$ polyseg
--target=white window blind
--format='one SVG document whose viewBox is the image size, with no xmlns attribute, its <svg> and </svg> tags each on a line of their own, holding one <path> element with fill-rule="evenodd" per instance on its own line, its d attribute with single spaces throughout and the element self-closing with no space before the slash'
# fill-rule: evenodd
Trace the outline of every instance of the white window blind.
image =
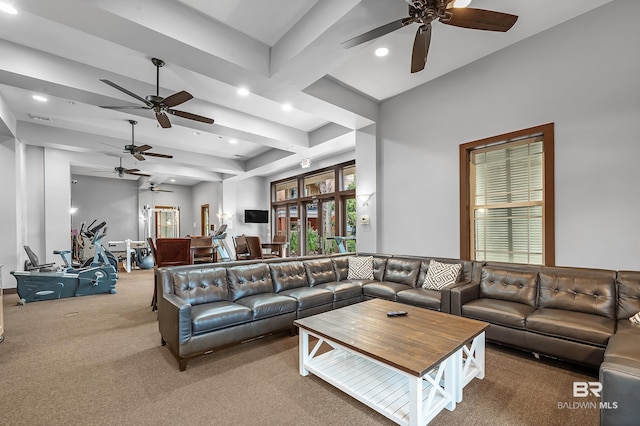
<svg viewBox="0 0 640 426">
<path fill-rule="evenodd" d="M 542 135 L 535 135 L 511 142 L 506 142 L 475 150 L 471 154 L 470 176 L 471 180 L 471 233 L 474 260 L 498 261 L 535 264 L 544 264 L 543 241 L 544 175 L 543 141 Z"/>
</svg>

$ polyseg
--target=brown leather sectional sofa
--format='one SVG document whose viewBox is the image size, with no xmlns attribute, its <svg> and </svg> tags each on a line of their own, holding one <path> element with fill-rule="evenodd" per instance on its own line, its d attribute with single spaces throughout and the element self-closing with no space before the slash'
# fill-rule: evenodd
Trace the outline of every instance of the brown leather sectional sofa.
<svg viewBox="0 0 640 426">
<path fill-rule="evenodd" d="M 179 362 L 180 370 L 185 370 L 188 359 L 222 347 L 274 332 L 293 329 L 293 320 L 373 298 L 381 298 L 481 320 L 492 323 L 486 340 L 600 369 L 601 401 L 614 409 L 601 409 L 601 424 L 635 424 L 640 415 L 637 402 L 640 390 L 640 326 L 630 322 L 629 317 L 640 312 L 640 272 L 620 272 L 608 270 L 473 262 L 463 260 L 374 254 L 374 280 L 348 280 L 348 255 L 292 258 L 196 265 L 156 269 L 155 277 L 158 294 L 158 320 L 162 343 L 167 345 Z M 431 258 L 446 263 L 461 263 L 462 268 L 458 281 L 440 291 L 421 289 Z"/>
</svg>

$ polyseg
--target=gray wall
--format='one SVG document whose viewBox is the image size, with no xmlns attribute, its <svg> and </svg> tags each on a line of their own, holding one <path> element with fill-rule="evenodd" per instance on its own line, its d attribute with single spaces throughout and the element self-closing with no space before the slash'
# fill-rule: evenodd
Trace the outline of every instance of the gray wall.
<svg viewBox="0 0 640 426">
<path fill-rule="evenodd" d="M 138 233 L 138 189 L 136 181 L 121 179 L 106 178 L 72 175 L 72 180 L 77 180 L 76 184 L 71 184 L 71 201 L 72 207 L 77 207 L 78 211 L 71 217 L 72 229 L 80 229 L 82 221 L 89 225 L 92 221 L 97 220 L 96 224 L 106 220 L 107 226 L 107 235 L 104 241 L 123 241 L 127 239 L 136 240 Z"/>
<path fill-rule="evenodd" d="M 640 166 L 640 57 L 638 53 L 640 1 L 618 0 L 496 53 L 402 95 L 381 103 L 379 134 L 382 191 L 377 194 L 383 223 L 379 251 L 459 257 L 459 144 L 555 121 L 556 261 L 558 265 L 640 270 L 640 229 L 638 225 Z"/>
</svg>

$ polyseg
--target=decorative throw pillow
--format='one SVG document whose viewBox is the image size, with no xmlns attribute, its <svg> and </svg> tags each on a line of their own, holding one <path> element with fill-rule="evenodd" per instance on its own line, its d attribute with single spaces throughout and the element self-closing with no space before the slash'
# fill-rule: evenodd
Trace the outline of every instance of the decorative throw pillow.
<svg viewBox="0 0 640 426">
<path fill-rule="evenodd" d="M 348 274 L 347 279 L 373 280 L 373 256 L 352 256 L 348 258 Z"/>
<path fill-rule="evenodd" d="M 430 260 L 429 266 L 422 288 L 436 290 L 440 290 L 446 286 L 456 282 L 462 266 L 461 264 L 450 264 L 438 262 L 434 260 Z"/>
<path fill-rule="evenodd" d="M 640 326 L 640 312 L 638 312 L 638 313 L 630 317 L 629 320 L 635 324 L 639 324 Z"/>
</svg>

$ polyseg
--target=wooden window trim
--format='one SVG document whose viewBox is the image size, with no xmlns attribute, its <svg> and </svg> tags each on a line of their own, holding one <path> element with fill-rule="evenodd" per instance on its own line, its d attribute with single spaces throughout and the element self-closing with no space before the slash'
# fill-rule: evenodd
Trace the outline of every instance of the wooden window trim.
<svg viewBox="0 0 640 426">
<path fill-rule="evenodd" d="M 460 259 L 471 260 L 471 236 L 470 205 L 470 189 L 469 185 L 471 152 L 477 148 L 525 137 L 529 135 L 542 133 L 544 156 L 544 182 L 543 186 L 544 194 L 543 225 L 544 232 L 543 239 L 544 262 L 545 266 L 555 266 L 555 258 L 554 179 L 554 122 L 542 125 L 483 139 L 460 145 L 459 167 L 460 173 Z"/>
</svg>

